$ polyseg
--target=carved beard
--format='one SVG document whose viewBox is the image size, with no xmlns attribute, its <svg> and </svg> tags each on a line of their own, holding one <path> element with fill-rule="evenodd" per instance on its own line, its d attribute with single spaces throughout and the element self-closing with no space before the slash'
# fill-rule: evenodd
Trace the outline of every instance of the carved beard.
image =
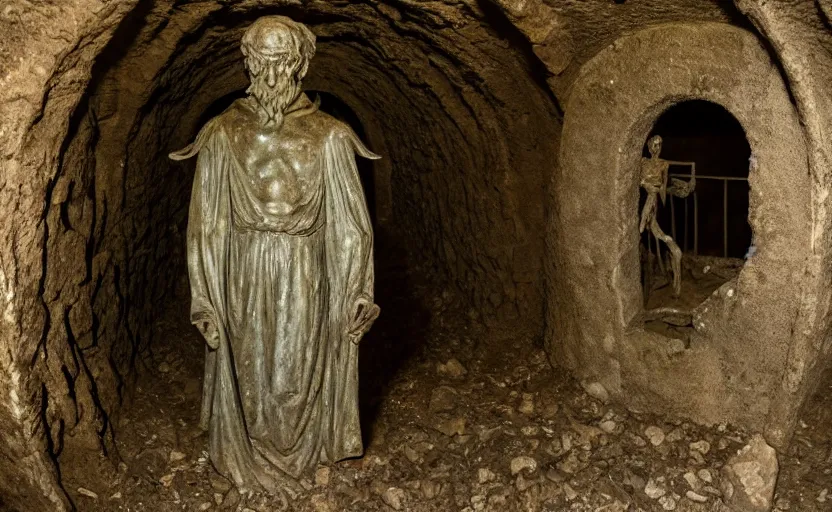
<svg viewBox="0 0 832 512">
<path fill-rule="evenodd" d="M 295 79 L 294 74 L 290 69 L 276 74 L 276 82 L 274 88 L 268 85 L 265 73 L 252 78 L 251 84 L 247 90 L 248 94 L 254 97 L 263 111 L 267 116 L 267 125 L 278 127 L 282 125 L 286 109 L 291 105 L 298 95 L 301 89 L 301 83 Z"/>
</svg>

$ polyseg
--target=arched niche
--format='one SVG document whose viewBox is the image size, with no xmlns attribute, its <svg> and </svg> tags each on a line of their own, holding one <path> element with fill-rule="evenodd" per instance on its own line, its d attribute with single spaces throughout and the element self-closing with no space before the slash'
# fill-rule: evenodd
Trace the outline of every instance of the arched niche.
<svg viewBox="0 0 832 512">
<path fill-rule="evenodd" d="M 641 278 L 645 310 L 665 313 L 650 315 L 645 321 L 645 327 L 687 343 L 692 329 L 689 316 L 671 312 L 691 312 L 724 283 L 736 277 L 747 259 L 756 251 L 749 222 L 749 173 L 751 149 L 741 124 L 731 113 L 718 104 L 702 100 L 688 100 L 674 104 L 659 116 L 645 142 L 642 157 L 652 159 L 647 143 L 658 135 L 661 139 L 660 159 L 668 164 L 668 188 L 666 198 L 658 201 L 656 221 L 663 233 L 671 237 L 681 253 L 680 294 L 676 294 L 673 285 L 674 276 L 670 247 L 658 239 L 647 225 L 641 235 Z M 643 187 L 640 193 L 639 214 L 643 212 L 648 195 Z"/>
<path fill-rule="evenodd" d="M 611 396 L 633 408 L 686 416 L 703 423 L 731 422 L 766 433 L 770 443 L 784 443 L 801 403 L 786 408 L 778 407 L 784 368 L 792 342 L 792 326 L 801 306 L 801 287 L 808 283 L 804 265 L 811 252 L 810 184 L 803 134 L 785 83 L 766 50 L 752 33 L 732 26 L 710 23 L 659 25 L 622 38 L 598 54 L 583 67 L 566 104 L 559 167 L 550 186 L 552 205 L 547 234 L 549 247 L 547 348 L 555 361 L 566 366 L 586 383 L 599 382 Z M 659 116 L 672 106 L 688 100 L 703 100 L 718 104 L 732 114 L 744 128 L 751 150 L 749 221 L 755 235 L 756 253 L 745 263 L 737 277 L 721 286 L 696 309 L 690 341 L 685 343 L 644 329 L 640 278 L 638 221 L 639 167 L 644 143 Z"/>
</svg>

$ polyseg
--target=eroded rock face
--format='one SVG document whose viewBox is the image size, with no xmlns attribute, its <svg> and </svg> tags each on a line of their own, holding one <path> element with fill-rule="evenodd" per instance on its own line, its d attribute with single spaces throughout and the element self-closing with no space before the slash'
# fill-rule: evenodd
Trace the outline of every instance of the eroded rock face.
<svg viewBox="0 0 832 512">
<path fill-rule="evenodd" d="M 713 425 L 725 421 L 764 433 L 775 446 L 782 446 L 799 410 L 800 400 L 785 401 L 790 396 L 780 379 L 796 347 L 804 348 L 807 336 L 819 343 L 823 331 L 794 331 L 794 321 L 817 302 L 803 291 L 814 288 L 818 274 L 804 272 L 812 249 L 812 186 L 804 135 L 787 86 L 758 37 L 751 31 L 721 23 L 672 23 L 647 28 L 622 37 L 586 63 L 569 96 L 561 141 L 560 167 L 549 200 L 559 208 L 548 227 L 553 247 L 553 266 L 549 268 L 550 285 L 561 293 L 550 295 L 547 340 L 553 361 L 566 366 L 587 381 L 598 380 L 614 400 L 624 402 L 635 409 L 661 411 Z M 643 145 L 658 116 L 670 106 L 694 98 L 722 105 L 742 124 L 757 165 L 749 175 L 750 193 L 749 219 L 759 251 L 744 265 L 738 278 L 698 305 L 688 347 L 673 346 L 672 338 L 645 329 L 639 252 L 637 174 Z M 588 208 L 587 196 L 606 208 Z"/>
<path fill-rule="evenodd" d="M 192 138 L 213 103 L 246 87 L 238 44 L 242 29 L 265 10 L 260 2 L 141 3 L 80 1 L 36 8 L 23 1 L 4 5 L 0 18 L 5 32 L 1 54 L 4 66 L 0 110 L 3 114 L 4 202 L 13 220 L 3 227 L 6 311 L 3 338 L 15 341 L 3 361 L 5 387 L 0 422 L 10 434 L 2 451 L 31 462 L 23 473 L 1 466 L 0 493 L 12 509 L 59 510 L 66 502 L 57 483 L 55 468 L 60 464 L 65 485 L 75 489 L 75 467 L 88 471 L 112 452 L 113 427 L 122 398 L 131 390 L 134 362 L 148 352 L 152 320 L 184 277 L 183 236 L 192 168 L 168 163 L 163 155 Z M 555 106 L 526 56 L 476 4 L 387 5 L 320 2 L 302 7 L 276 4 L 268 7 L 307 22 L 318 35 L 321 49 L 305 86 L 335 94 L 354 109 L 363 122 L 370 144 L 386 158 L 377 170 L 380 227 L 444 287 L 463 298 L 490 321 L 532 316 L 528 329 L 542 321 L 542 239 L 528 235 L 540 231 L 543 220 L 542 191 L 558 126 Z M 23 499 L 34 489 L 46 502 Z"/>
<path fill-rule="evenodd" d="M 759 435 L 755 435 L 748 444 L 729 460 L 722 469 L 723 482 L 722 480 L 724 501 L 734 512 L 768 512 L 771 508 L 779 467 L 775 449 L 768 445 L 763 437 Z"/>
<path fill-rule="evenodd" d="M 746 22 L 724 2 L 650 1 L 625 3 L 568 1 L 555 8 L 544 2 L 273 2 L 267 8 L 255 0 L 191 2 L 116 0 L 65 0 L 58 2 L 6 1 L 0 9 L 0 185 L 0 348 L 0 449 L 12 462 L 0 462 L 0 506 L 14 510 L 59 510 L 68 503 L 58 483 L 58 466 L 65 483 L 71 483 L 74 465 L 88 469 L 107 459 L 120 403 L 132 387 L 132 367 L 150 348 L 150 323 L 184 276 L 183 231 L 192 170 L 168 163 L 163 155 L 191 139 L 213 104 L 246 86 L 237 46 L 242 29 L 265 10 L 287 14 L 309 24 L 319 36 L 320 53 L 305 85 L 337 95 L 354 109 L 363 122 L 369 144 L 385 158 L 376 170 L 380 225 L 437 284 L 436 297 L 444 290 L 461 298 L 487 322 L 516 321 L 521 328 L 538 334 L 542 326 L 545 188 L 555 166 L 560 127 L 559 103 L 564 104 L 582 64 L 624 32 L 666 21 Z M 829 119 L 823 90 L 825 63 L 799 64 L 819 38 L 789 28 L 807 18 L 787 5 L 749 1 L 740 4 L 774 41 L 791 81 L 799 81 L 796 97 L 807 122 L 814 178 L 823 183 L 828 175 L 823 139 Z M 805 396 L 818 366 L 804 365 L 814 350 L 809 336 L 790 366 L 792 396 Z M 808 328 L 828 324 L 828 300 L 818 300 L 803 324 Z M 794 33 L 804 37 L 797 55 L 787 50 Z M 828 275 L 825 250 L 813 270 Z M 830 245 L 821 228 L 813 243 L 820 249 Z M 823 200 L 817 199 L 814 210 L 826 220 Z"/>
</svg>

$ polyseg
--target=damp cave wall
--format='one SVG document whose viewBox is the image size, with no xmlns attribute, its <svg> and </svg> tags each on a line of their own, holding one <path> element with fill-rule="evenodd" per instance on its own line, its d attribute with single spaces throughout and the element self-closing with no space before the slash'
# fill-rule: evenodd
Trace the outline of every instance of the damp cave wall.
<svg viewBox="0 0 832 512">
<path fill-rule="evenodd" d="M 58 483 L 72 471 L 70 454 L 112 452 L 112 422 L 130 385 L 138 353 L 147 350 L 151 320 L 182 274 L 182 235 L 191 175 L 189 166 L 167 162 L 166 153 L 187 143 L 197 131 L 200 113 L 218 97 L 246 86 L 237 46 L 243 25 L 262 11 L 262 2 L 172 2 L 69 0 L 38 4 L 12 0 L 0 9 L 0 156 L 3 168 L 0 198 L 7 220 L 0 228 L 0 281 L 3 315 L 0 324 L 0 427 L 7 435 L 0 443 L 0 496 L 11 510 L 60 510 L 68 505 Z M 713 21 L 754 26 L 770 41 L 791 83 L 811 146 L 813 176 L 822 190 L 829 175 L 825 138 L 832 115 L 824 86 L 829 77 L 829 51 L 803 58 L 829 42 L 827 3 L 811 9 L 799 2 L 727 2 L 650 1 L 618 5 L 611 2 L 495 2 L 438 2 L 294 2 L 282 11 L 310 24 L 319 36 L 319 52 L 304 86 L 332 92 L 348 103 L 364 122 L 370 145 L 383 154 L 391 201 L 386 229 L 397 230 L 419 269 L 434 276 L 438 295 L 443 288 L 461 297 L 488 322 L 518 322 L 532 332 L 541 331 L 545 290 L 542 272 L 544 215 L 556 213 L 557 205 L 546 205 L 543 190 L 556 162 L 561 112 L 582 63 L 625 32 L 667 21 Z M 796 397 L 810 389 L 822 363 L 799 366 Z M 829 272 L 827 229 L 820 228 L 816 272 Z M 816 303 L 813 328 L 828 330 L 828 298 Z M 821 337 L 811 337 L 797 361 L 814 361 Z M 825 202 L 816 194 L 818 215 L 825 219 Z"/>
<path fill-rule="evenodd" d="M 21 118 L 16 145 L 7 145 L 21 197 L 29 202 L 15 212 L 27 223 L 6 226 L 12 259 L 3 272 L 16 278 L 5 325 L 20 330 L 4 361 L 4 379 L 11 383 L 1 421 L 18 435 L 6 439 L 9 459 L 1 464 L 3 505 L 12 509 L 61 509 L 67 504 L 59 483 L 74 483 L 73 475 L 96 467 L 106 473 L 114 455 L 114 420 L 132 385 L 135 364 L 148 349 L 152 323 L 184 272 L 183 237 L 193 167 L 167 161 L 167 153 L 188 143 L 197 134 L 200 114 L 217 98 L 246 86 L 238 46 L 243 27 L 258 15 L 279 11 L 307 22 L 319 36 L 319 53 L 305 86 L 334 93 L 349 103 L 364 121 L 370 143 L 389 160 L 391 214 L 385 229 L 407 235 L 404 245 L 446 290 L 464 297 L 491 321 L 531 316 L 539 325 L 542 311 L 541 240 L 528 235 L 543 225 L 542 186 L 556 130 L 556 109 L 544 88 L 532 75 L 529 59 L 493 30 L 476 6 L 452 7 L 439 3 L 428 9 L 318 3 L 307 8 L 263 9 L 259 2 L 180 4 L 144 1 L 136 4 L 89 3 L 31 10 L 25 5 L 3 11 L 20 36 L 2 54 L 12 62 L 36 26 L 42 31 L 45 82 L 32 81 L 45 95 L 2 104 Z M 25 458 L 34 462 L 19 473 L 13 461 Z M 3 79 L 31 93 L 11 74 Z M 528 130 L 542 134 L 539 140 L 527 139 Z M 93 12 L 110 17 L 78 19 Z M 74 36 L 67 48 L 55 43 Z M 24 170 L 40 179 L 24 181 Z M 65 34 L 66 27 L 90 31 Z"/>
</svg>

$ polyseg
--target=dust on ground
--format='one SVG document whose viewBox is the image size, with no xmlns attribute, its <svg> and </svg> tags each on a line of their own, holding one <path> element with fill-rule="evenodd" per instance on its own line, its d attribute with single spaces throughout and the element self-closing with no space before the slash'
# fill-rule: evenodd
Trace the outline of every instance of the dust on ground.
<svg viewBox="0 0 832 512">
<path fill-rule="evenodd" d="M 551 367 L 538 339 L 523 334 L 484 327 L 441 297 L 418 311 L 391 295 L 383 316 L 363 343 L 361 358 L 361 397 L 366 456 L 317 470 L 302 481 L 305 492 L 295 496 L 242 496 L 226 479 L 215 473 L 207 456 L 207 435 L 198 427 L 204 345 L 189 323 L 185 304 L 171 308 L 171 315 L 158 323 L 154 350 L 140 376 L 135 396 L 119 423 L 117 441 L 122 462 L 107 482 L 67 481 L 67 489 L 80 511 L 371 511 L 654 511 L 722 511 L 720 467 L 751 437 L 727 425 L 705 428 L 683 420 L 629 412 L 591 397 L 561 369 Z M 789 452 L 782 456 L 775 510 L 816 511 L 832 509 L 832 373 L 808 404 Z"/>
</svg>

